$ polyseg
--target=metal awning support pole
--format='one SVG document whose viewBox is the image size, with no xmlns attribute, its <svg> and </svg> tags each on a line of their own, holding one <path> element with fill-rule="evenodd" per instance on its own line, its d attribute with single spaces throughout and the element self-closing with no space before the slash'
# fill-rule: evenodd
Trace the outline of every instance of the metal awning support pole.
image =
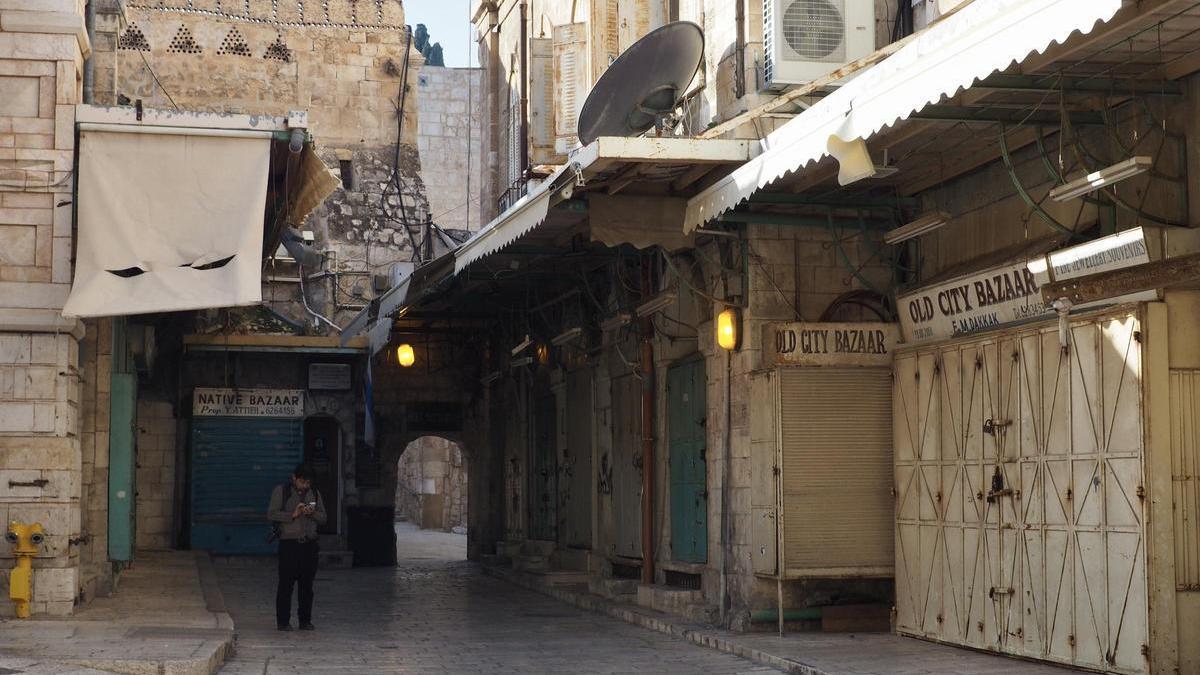
<svg viewBox="0 0 1200 675">
<path fill-rule="evenodd" d="M 642 520 L 641 534 L 643 562 L 642 567 L 642 584 L 654 584 L 655 574 L 654 535 L 654 517 L 655 433 L 655 396 L 653 334 L 654 336 L 653 315 L 649 314 L 641 319 L 640 331 L 641 335 L 640 366 L 641 384 L 642 477 L 642 498 L 641 502 Z M 648 260 L 644 260 L 642 266 L 642 290 L 644 297 L 651 297 L 654 291 L 652 270 Z"/>
</svg>

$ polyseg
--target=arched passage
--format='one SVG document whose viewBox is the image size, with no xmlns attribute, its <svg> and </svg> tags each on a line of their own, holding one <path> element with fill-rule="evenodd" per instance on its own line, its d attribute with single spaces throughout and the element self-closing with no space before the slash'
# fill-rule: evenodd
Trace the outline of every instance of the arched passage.
<svg viewBox="0 0 1200 675">
<path fill-rule="evenodd" d="M 414 546 L 422 551 L 422 557 L 430 556 L 452 560 L 465 559 L 468 512 L 468 470 L 466 453 L 458 442 L 438 436 L 422 436 L 408 443 L 398 460 L 395 504 L 398 556 L 402 559 L 413 553 Z"/>
</svg>

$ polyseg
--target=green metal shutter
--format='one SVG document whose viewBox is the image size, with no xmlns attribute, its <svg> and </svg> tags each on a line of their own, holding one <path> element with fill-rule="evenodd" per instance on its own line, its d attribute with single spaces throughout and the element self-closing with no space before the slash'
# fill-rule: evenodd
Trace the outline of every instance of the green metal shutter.
<svg viewBox="0 0 1200 675">
<path fill-rule="evenodd" d="M 271 554 L 276 546 L 266 542 L 269 526 L 265 516 L 272 489 L 289 478 L 293 469 L 301 460 L 303 449 L 302 419 L 285 418 L 198 417 L 192 420 L 191 522 L 191 546 L 195 549 L 206 549 L 220 554 L 237 555 Z"/>
</svg>

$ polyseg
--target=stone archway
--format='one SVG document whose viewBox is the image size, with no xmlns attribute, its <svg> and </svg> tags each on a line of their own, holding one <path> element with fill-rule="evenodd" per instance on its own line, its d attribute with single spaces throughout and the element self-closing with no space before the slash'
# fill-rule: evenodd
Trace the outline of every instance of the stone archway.
<svg viewBox="0 0 1200 675">
<path fill-rule="evenodd" d="M 397 521 L 408 521 L 423 529 L 441 530 L 463 535 L 467 534 L 468 500 L 468 480 L 467 455 L 461 443 L 444 437 L 430 435 L 420 437 L 407 444 L 398 461 L 395 504 Z"/>
</svg>

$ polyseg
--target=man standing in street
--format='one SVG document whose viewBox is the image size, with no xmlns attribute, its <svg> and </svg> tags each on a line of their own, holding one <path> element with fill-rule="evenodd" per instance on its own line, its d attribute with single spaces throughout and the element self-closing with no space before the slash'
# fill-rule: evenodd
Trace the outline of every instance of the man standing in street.
<svg viewBox="0 0 1200 675">
<path fill-rule="evenodd" d="M 312 483 L 314 474 L 310 466 L 302 463 L 296 467 L 289 482 L 275 487 L 268 508 L 268 518 L 275 526 L 279 541 L 279 576 L 276 600 L 277 628 L 282 631 L 291 631 L 290 619 L 292 590 L 294 585 L 298 586 L 298 617 L 300 630 L 315 630 L 312 621 L 313 585 L 318 563 L 318 526 L 326 522 L 327 516 L 323 501 Z"/>
</svg>

